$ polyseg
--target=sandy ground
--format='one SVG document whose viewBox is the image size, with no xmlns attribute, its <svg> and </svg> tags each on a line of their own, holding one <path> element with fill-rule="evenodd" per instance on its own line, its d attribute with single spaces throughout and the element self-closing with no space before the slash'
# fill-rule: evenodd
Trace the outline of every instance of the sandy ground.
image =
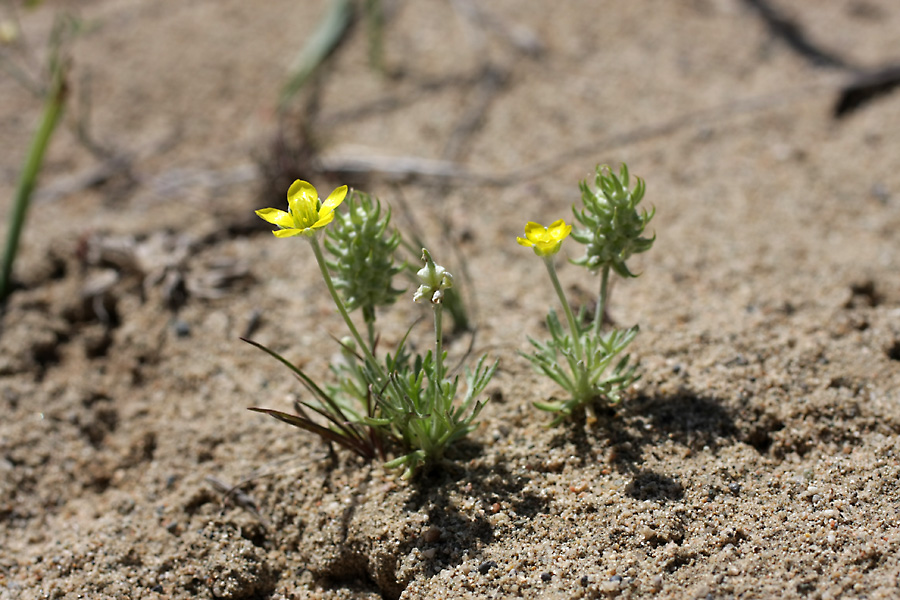
<svg viewBox="0 0 900 600">
<path fill-rule="evenodd" d="M 0 598 L 327 598 L 895 598 L 900 596 L 900 446 L 900 168 L 900 95 L 887 93 L 836 120 L 839 89 L 855 72 L 900 62 L 900 8 L 891 0 L 772 1 L 771 5 L 808 44 L 789 43 L 748 0 L 496 1 L 474 21 L 465 17 L 467 2 L 387 2 L 386 76 L 368 68 L 364 30 L 359 26 L 284 120 L 276 116 L 278 93 L 294 56 L 326 8 L 323 2 L 60 0 L 21 15 L 24 35 L 39 56 L 55 13 L 75 10 L 87 27 L 73 45 L 72 96 L 67 125 L 53 140 L 27 230 L 0 338 Z M 259 405 L 288 410 L 299 389 L 284 369 L 237 338 L 248 333 L 325 379 L 343 329 L 304 243 L 275 240 L 252 210 L 283 204 L 285 182 L 306 177 L 322 189 L 350 182 L 392 204 L 398 227 L 419 226 L 437 259 L 457 272 L 478 326 L 475 349 L 501 361 L 479 429 L 453 452 L 446 468 L 403 483 L 396 474 L 339 452 L 336 465 L 319 440 L 245 408 Z M 526 220 L 570 219 L 578 185 L 598 164 L 624 162 L 647 182 L 657 246 L 633 262 L 642 277 L 615 286 L 611 314 L 616 323 L 642 326 L 632 351 L 644 375 L 623 406 L 591 425 L 574 421 L 555 428 L 530 404 L 560 394 L 518 357 L 555 300 L 539 260 L 514 242 Z M 5 75 L 0 80 L 0 214 L 5 215 L 40 104 L 22 85 Z M 460 170 L 449 178 L 334 174 L 351 156 L 396 166 L 398 157 L 451 160 Z M 396 343 L 423 309 L 405 298 L 382 317 L 384 344 Z M 559 274 L 574 299 L 590 301 L 599 285 L 562 261 Z M 273 139 L 298 140 L 302 124 L 319 153 L 273 149 Z M 88 152 L 70 127 L 81 120 L 106 155 Z M 458 334 L 448 346 L 452 357 L 463 355 L 470 337 Z M 208 478 L 241 488 L 227 498 Z M 428 339 L 426 324 L 412 334 Z"/>
</svg>

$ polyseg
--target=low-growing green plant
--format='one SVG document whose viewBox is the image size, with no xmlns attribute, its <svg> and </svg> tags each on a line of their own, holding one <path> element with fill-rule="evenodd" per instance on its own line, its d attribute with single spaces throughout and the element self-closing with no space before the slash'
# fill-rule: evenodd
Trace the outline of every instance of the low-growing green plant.
<svg viewBox="0 0 900 600">
<path fill-rule="evenodd" d="M 543 259 L 553 286 L 563 307 L 568 327 L 567 332 L 552 307 L 546 319 L 550 340 L 543 342 L 528 338 L 535 350 L 525 356 L 537 370 L 554 380 L 569 394 L 564 401 L 534 403 L 538 408 L 555 413 L 554 426 L 582 408 L 590 420 L 595 419 L 595 405 L 614 405 L 621 401 L 623 392 L 640 378 L 628 355 L 620 356 L 638 333 L 638 325 L 622 330 L 614 327 L 604 333 L 603 322 L 609 296 L 609 280 L 611 270 L 623 277 L 636 277 L 625 264 L 631 255 L 648 250 L 656 239 L 643 237 L 644 230 L 656 212 L 637 209 L 645 191 L 644 181 L 639 178 L 632 190 L 627 166 L 623 164 L 618 175 L 605 166 L 596 168 L 595 191 L 585 182 L 581 182 L 582 209 L 573 208 L 576 221 L 582 226 L 575 230 L 561 219 L 546 227 L 534 222 L 527 222 L 524 237 L 516 238 L 519 244 L 530 247 Z M 583 306 L 576 316 L 565 295 L 554 267 L 554 258 L 570 233 L 573 239 L 585 245 L 586 255 L 572 262 L 600 275 L 600 290 L 593 316 Z"/>
<path fill-rule="evenodd" d="M 400 243 L 399 233 L 389 230 L 390 212 L 382 213 L 380 203 L 356 192 L 348 203 L 349 210 L 337 216 L 335 210 L 347 195 L 346 185 L 336 189 L 322 202 L 312 184 L 297 180 L 288 191 L 288 211 L 269 208 L 257 211 L 257 215 L 280 228 L 273 232 L 276 237 L 301 236 L 309 240 L 326 285 L 351 334 L 340 342 L 344 362 L 331 367 L 338 383 L 321 388 L 303 371 L 272 350 L 246 339 L 292 369 L 314 399 L 299 403 L 298 415 L 264 408 L 251 408 L 310 432 L 370 460 L 379 455 L 384 460 L 390 447 L 400 456 L 385 463 L 388 468 L 404 468 L 404 478 L 410 478 L 420 466 L 441 461 L 448 446 L 471 432 L 484 403 L 476 399 L 494 375 L 497 364 L 485 367 L 486 357 L 482 355 L 473 372 L 465 371 L 467 390 L 461 402 L 456 400 L 460 379 L 447 373 L 442 342 L 442 303 L 453 282 L 452 275 L 433 261 L 427 250 L 422 249 L 425 265 L 417 274 L 421 284 L 413 300 L 431 305 L 435 323 L 435 348 L 422 355 L 411 356 L 406 347 L 407 333 L 393 352 L 377 357 L 376 308 L 393 304 L 402 291 L 393 288 L 393 278 L 405 268 L 395 264 L 394 253 Z M 359 309 L 368 328 L 365 340 L 360 334 L 348 312 Z M 327 260 L 317 237 L 332 222 L 325 245 L 332 258 Z M 306 411 L 319 415 L 319 421 Z"/>
<path fill-rule="evenodd" d="M 386 464 L 390 468 L 403 467 L 408 478 L 420 465 L 440 461 L 447 447 L 476 428 L 474 421 L 486 403 L 475 400 L 490 381 L 496 371 L 497 363 L 485 367 L 486 356 L 481 356 L 473 372 L 466 369 L 465 374 L 467 389 L 464 399 L 457 406 L 456 399 L 460 377 L 449 378 L 445 364 L 446 354 L 443 349 L 443 301 L 447 291 L 452 287 L 452 275 L 439 265 L 435 264 L 427 250 L 422 248 L 424 266 L 417 274 L 421 282 L 413 301 L 431 305 L 434 317 L 435 347 L 424 356 L 417 356 L 411 368 L 402 371 L 394 370 L 379 404 L 382 416 L 380 420 L 370 419 L 365 421 L 388 428 L 407 450 L 406 454 Z"/>
</svg>

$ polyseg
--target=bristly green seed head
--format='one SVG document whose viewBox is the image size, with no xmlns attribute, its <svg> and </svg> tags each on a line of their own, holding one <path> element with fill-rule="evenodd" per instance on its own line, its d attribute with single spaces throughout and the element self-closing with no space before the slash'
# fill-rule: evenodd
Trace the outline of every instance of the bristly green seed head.
<svg viewBox="0 0 900 600">
<path fill-rule="evenodd" d="M 375 318 L 375 307 L 391 305 L 403 291 L 392 287 L 393 279 L 404 267 L 394 265 L 394 253 L 400 242 L 400 234 L 395 230 L 388 232 L 391 214 L 390 209 L 383 214 L 380 203 L 366 194 L 354 191 L 348 203 L 348 211 L 336 213 L 334 225 L 328 229 L 325 247 L 335 259 L 327 262 L 328 267 L 332 272 L 335 285 L 341 292 L 349 311 L 361 308 L 366 322 L 372 322 Z"/>
<path fill-rule="evenodd" d="M 582 194 L 583 209 L 579 210 L 573 207 L 574 216 L 581 226 L 571 233 L 572 238 L 586 246 L 586 255 L 572 262 L 596 271 L 608 266 L 622 277 L 637 277 L 627 268 L 626 261 L 634 254 L 644 252 L 653 245 L 655 238 L 642 237 L 646 226 L 655 214 L 655 208 L 649 212 L 637 208 L 645 193 L 645 182 L 637 177 L 634 189 L 629 189 L 630 178 L 627 166 L 623 163 L 618 176 L 608 166 L 597 166 L 595 183 L 597 190 L 591 190 L 586 180 L 579 183 Z"/>
</svg>

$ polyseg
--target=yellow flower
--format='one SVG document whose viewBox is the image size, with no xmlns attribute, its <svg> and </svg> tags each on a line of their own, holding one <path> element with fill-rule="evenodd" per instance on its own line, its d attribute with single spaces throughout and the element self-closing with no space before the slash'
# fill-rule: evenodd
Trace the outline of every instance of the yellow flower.
<svg viewBox="0 0 900 600">
<path fill-rule="evenodd" d="M 525 227 L 525 238 L 517 237 L 517 241 L 521 246 L 533 247 L 536 255 L 543 257 L 555 254 L 559 251 L 563 240 L 569 235 L 572 229 L 572 225 L 566 225 L 565 221 L 561 219 L 552 223 L 548 228 L 534 222 L 528 222 Z"/>
<path fill-rule="evenodd" d="M 289 212 L 270 208 L 255 211 L 257 215 L 266 221 L 280 227 L 272 233 L 277 237 L 289 237 L 297 235 L 312 236 L 316 230 L 326 226 L 333 220 L 335 208 L 341 204 L 347 193 L 347 185 L 342 186 L 334 190 L 325 200 L 321 201 L 314 186 L 305 181 L 297 180 L 290 187 L 287 194 Z"/>
</svg>

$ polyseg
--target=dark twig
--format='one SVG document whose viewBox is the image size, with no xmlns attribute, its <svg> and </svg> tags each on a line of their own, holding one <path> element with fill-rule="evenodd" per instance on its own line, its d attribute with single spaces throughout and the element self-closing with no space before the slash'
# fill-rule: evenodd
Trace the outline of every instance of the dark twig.
<svg viewBox="0 0 900 600">
<path fill-rule="evenodd" d="M 222 480 L 212 476 L 208 476 L 204 479 L 217 491 L 223 494 L 223 500 L 231 500 L 238 506 L 249 512 L 260 521 L 263 526 L 267 528 L 270 526 L 266 520 L 259 512 L 257 504 L 254 499 L 239 488 L 253 479 L 253 478 L 241 481 L 235 485 L 231 485 Z"/>
<path fill-rule="evenodd" d="M 841 88 L 840 94 L 834 108 L 834 118 L 841 118 L 855 111 L 875 98 L 888 94 L 900 84 L 900 65 L 895 64 L 887 67 L 857 75 Z"/>
<path fill-rule="evenodd" d="M 746 4 L 757 11 L 773 35 L 787 44 L 791 49 L 810 61 L 817 66 L 847 69 L 854 69 L 854 66 L 836 54 L 820 47 L 808 38 L 800 25 L 782 14 L 766 0 L 744 0 Z"/>
</svg>

